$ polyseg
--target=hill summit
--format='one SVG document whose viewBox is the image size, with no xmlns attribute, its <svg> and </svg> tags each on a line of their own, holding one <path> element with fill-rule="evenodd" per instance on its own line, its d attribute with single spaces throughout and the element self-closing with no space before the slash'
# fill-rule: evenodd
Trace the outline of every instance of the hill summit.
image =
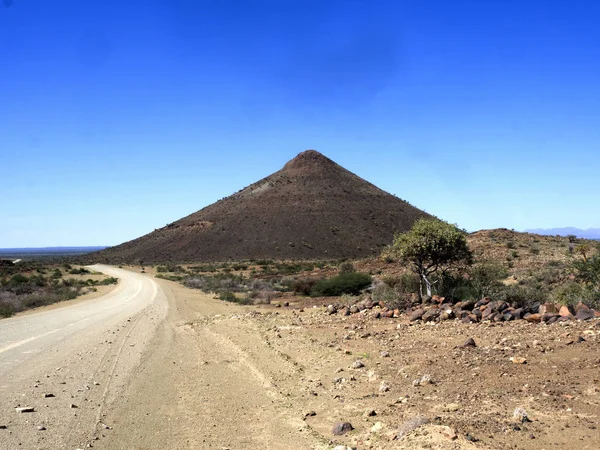
<svg viewBox="0 0 600 450">
<path fill-rule="evenodd" d="M 113 263 L 142 261 L 147 264 L 168 261 L 216 261 L 254 259 L 329 259 L 363 257 L 377 255 L 384 246 L 391 243 L 395 233 L 409 230 L 416 219 L 427 214 L 355 175 L 315 150 L 306 150 L 288 162 L 282 169 L 234 194 L 166 226 L 139 238 L 90 255 L 96 261 Z"/>
</svg>

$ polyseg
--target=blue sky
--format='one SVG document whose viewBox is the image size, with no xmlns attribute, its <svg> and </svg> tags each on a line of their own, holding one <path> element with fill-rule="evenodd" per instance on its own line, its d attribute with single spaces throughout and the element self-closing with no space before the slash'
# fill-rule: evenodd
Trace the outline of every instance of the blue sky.
<svg viewBox="0 0 600 450">
<path fill-rule="evenodd" d="M 139 236 L 197 210 L 277 170 L 302 150 L 315 148 L 363 178 L 429 212 L 469 230 L 502 227 L 520 229 L 557 226 L 600 227 L 600 44 L 600 2 L 593 0 L 550 0 L 244 1 L 0 0 L 0 228 L 0 247 L 71 245 L 113 245 Z"/>
</svg>

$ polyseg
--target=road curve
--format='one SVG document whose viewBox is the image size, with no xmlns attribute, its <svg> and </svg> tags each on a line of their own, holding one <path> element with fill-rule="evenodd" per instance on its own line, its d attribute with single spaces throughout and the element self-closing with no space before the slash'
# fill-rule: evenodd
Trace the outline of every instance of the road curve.
<svg viewBox="0 0 600 450">
<path fill-rule="evenodd" d="M 6 319 L 0 321 L 0 427 L 5 426 L 10 432 L 3 448 L 75 448 L 86 445 L 101 428 L 103 411 L 111 398 L 117 395 L 138 362 L 155 329 L 164 318 L 168 308 L 165 294 L 157 283 L 148 276 L 108 266 L 97 265 L 90 268 L 120 279 L 117 287 L 104 296 L 58 308 Z M 33 406 L 36 412 L 29 414 L 17 414 L 15 408 L 19 406 Z M 36 432 L 38 427 L 45 427 L 44 433 Z"/>
</svg>

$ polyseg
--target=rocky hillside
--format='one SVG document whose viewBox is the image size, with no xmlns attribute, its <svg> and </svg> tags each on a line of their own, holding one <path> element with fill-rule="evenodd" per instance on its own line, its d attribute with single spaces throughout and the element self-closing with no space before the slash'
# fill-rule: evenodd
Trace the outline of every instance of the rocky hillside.
<svg viewBox="0 0 600 450">
<path fill-rule="evenodd" d="M 218 261 L 252 259 L 311 259 L 358 258 L 378 255 L 383 247 L 391 242 L 395 233 L 408 230 L 416 219 L 428 215 L 404 201 L 380 189 L 345 169 L 317 151 L 307 150 L 291 160 L 279 171 L 214 204 L 142 237 L 90 255 L 89 261 L 115 263 L 139 262 L 152 263 L 168 261 Z"/>
</svg>

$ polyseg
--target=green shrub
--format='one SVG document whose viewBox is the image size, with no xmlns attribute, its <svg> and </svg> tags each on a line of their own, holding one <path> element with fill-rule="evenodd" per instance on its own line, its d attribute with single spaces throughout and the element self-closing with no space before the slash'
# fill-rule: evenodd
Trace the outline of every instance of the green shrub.
<svg viewBox="0 0 600 450">
<path fill-rule="evenodd" d="M 350 294 L 357 295 L 372 283 L 372 278 L 369 274 L 353 272 L 355 273 L 344 273 L 329 279 L 324 279 L 317 281 L 311 290 L 310 295 L 313 296 L 340 296 L 343 294 Z"/>
<path fill-rule="evenodd" d="M 307 296 L 311 294 L 312 289 L 317 282 L 317 280 L 313 279 L 300 279 L 295 281 L 291 284 L 291 288 L 296 294 L 305 295 Z"/>
<path fill-rule="evenodd" d="M 340 274 L 349 273 L 353 273 L 356 271 L 354 266 L 351 262 L 347 261 L 340 264 L 339 269 Z"/>
</svg>

